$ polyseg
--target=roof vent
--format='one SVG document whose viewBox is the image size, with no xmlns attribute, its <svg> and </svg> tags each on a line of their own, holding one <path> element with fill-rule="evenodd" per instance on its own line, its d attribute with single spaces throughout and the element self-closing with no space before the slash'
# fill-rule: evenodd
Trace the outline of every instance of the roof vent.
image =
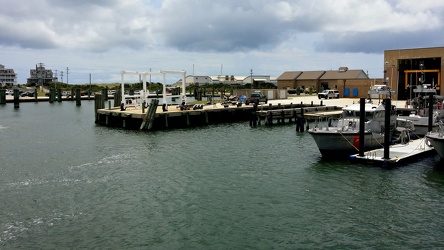
<svg viewBox="0 0 444 250">
<path fill-rule="evenodd" d="M 339 72 L 346 72 L 348 69 L 348 67 L 339 67 Z"/>
</svg>

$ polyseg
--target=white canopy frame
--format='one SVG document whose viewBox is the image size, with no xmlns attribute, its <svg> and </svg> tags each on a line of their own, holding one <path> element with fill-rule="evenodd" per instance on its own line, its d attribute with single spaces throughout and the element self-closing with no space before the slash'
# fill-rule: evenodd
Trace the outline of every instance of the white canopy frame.
<svg viewBox="0 0 444 250">
<path fill-rule="evenodd" d="M 129 71 L 121 70 L 121 92 L 122 102 L 126 102 L 126 99 L 133 98 L 139 98 L 144 101 L 148 103 L 148 94 L 147 90 L 146 83 L 147 76 L 156 75 L 162 75 L 163 79 L 162 86 L 163 84 L 162 99 L 162 103 L 168 105 L 167 98 L 175 98 L 180 97 L 183 102 L 186 102 L 186 87 L 185 85 L 186 71 L 182 70 L 180 71 L 166 70 L 162 70 L 158 72 L 145 71 L 141 72 L 135 71 Z M 126 95 L 124 87 L 124 75 L 137 75 L 142 76 L 143 89 L 139 95 Z M 182 75 L 182 83 L 181 90 L 179 95 L 168 95 L 167 97 L 166 91 L 166 74 L 178 74 Z"/>
</svg>

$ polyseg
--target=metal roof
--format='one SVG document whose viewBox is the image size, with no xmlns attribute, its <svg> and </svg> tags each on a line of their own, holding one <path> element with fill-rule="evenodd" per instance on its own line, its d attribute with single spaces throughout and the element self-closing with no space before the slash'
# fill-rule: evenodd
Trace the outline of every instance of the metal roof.
<svg viewBox="0 0 444 250">
<path fill-rule="evenodd" d="M 334 71 L 325 71 L 325 74 L 319 79 L 326 80 L 340 80 L 359 79 L 368 79 L 368 77 L 363 70 L 344 70 L 346 71 L 340 70 L 336 70 Z"/>
<path fill-rule="evenodd" d="M 321 78 L 325 72 L 326 71 L 305 71 L 296 79 L 299 80 L 316 80 Z"/>
<path fill-rule="evenodd" d="M 302 74 L 302 71 L 287 71 L 285 72 L 278 77 L 277 80 L 294 80 L 299 77 L 300 74 Z"/>
</svg>

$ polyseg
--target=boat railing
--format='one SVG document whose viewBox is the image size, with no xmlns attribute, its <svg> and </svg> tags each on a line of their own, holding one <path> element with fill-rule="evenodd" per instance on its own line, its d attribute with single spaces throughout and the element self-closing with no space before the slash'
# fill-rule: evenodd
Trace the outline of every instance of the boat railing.
<svg viewBox="0 0 444 250">
<path fill-rule="evenodd" d="M 354 131 L 359 129 L 359 119 L 348 117 L 350 118 L 345 118 L 339 117 L 341 118 L 325 117 L 319 117 L 319 118 L 315 120 L 315 123 L 314 128 L 317 129 L 329 131 L 332 128 L 336 128 L 337 130 L 344 131 Z"/>
</svg>

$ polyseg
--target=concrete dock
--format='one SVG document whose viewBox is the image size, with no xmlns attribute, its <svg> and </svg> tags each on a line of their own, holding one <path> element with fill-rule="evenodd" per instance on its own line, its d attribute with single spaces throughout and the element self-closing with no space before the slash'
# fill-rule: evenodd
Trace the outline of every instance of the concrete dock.
<svg viewBox="0 0 444 250">
<path fill-rule="evenodd" d="M 386 167 L 392 167 L 402 163 L 406 163 L 413 160 L 423 157 L 431 155 L 436 154 L 432 146 L 427 145 L 425 138 L 420 139 L 412 140 L 405 144 L 397 144 L 389 146 L 389 158 L 384 158 L 384 148 L 377 149 L 365 152 L 363 156 L 358 155 L 360 154 L 351 155 L 350 160 L 357 162 L 369 164 L 373 164 L 380 165 Z"/>
</svg>

